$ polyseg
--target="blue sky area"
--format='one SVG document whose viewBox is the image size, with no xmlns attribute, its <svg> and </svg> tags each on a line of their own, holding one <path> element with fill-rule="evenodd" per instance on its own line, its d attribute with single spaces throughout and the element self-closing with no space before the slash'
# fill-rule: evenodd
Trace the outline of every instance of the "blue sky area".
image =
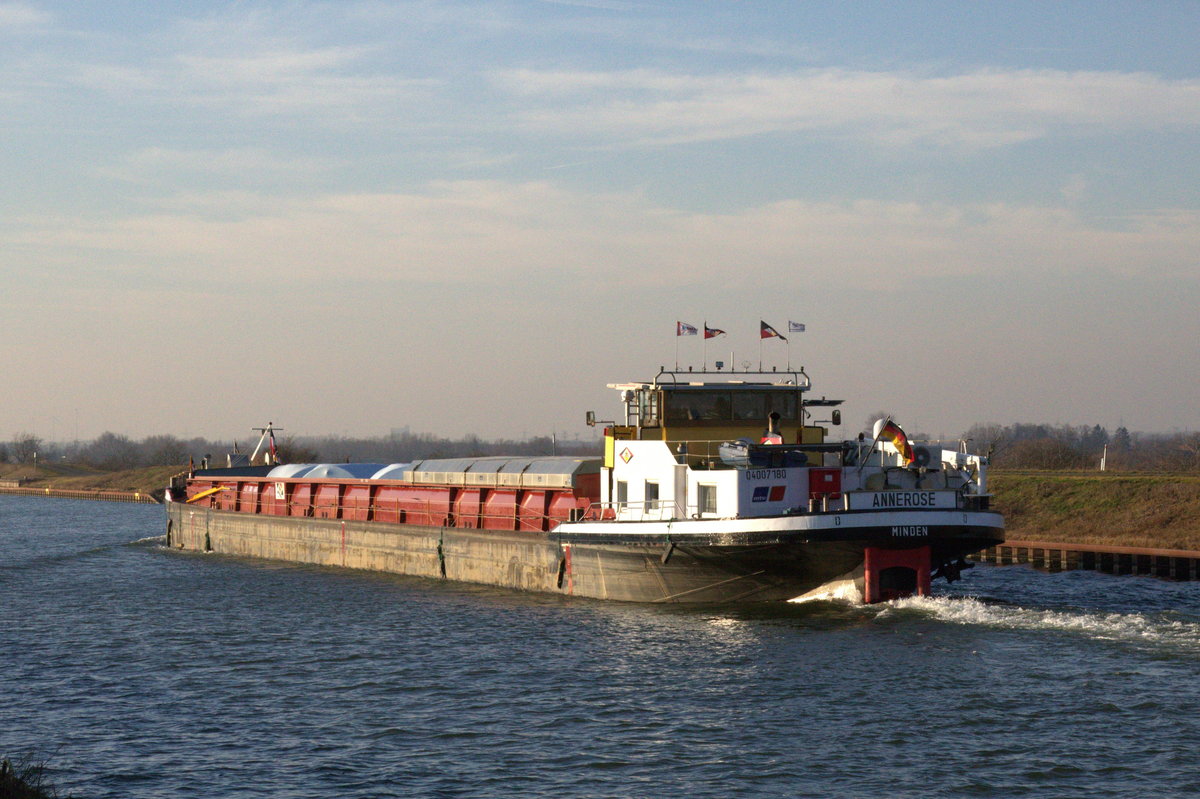
<svg viewBox="0 0 1200 799">
<path fill-rule="evenodd" d="M 399 427 L 442 435 L 585 435 L 584 410 L 615 414 L 617 397 L 604 384 L 649 378 L 664 364 L 722 360 L 805 364 L 818 393 L 847 398 L 844 434 L 856 434 L 873 411 L 888 410 L 910 430 L 954 437 L 973 423 L 1031 421 L 1165 431 L 1200 428 L 1200 201 L 1199 3 L 410 2 L 84 2 L 0 2 L 0 262 L 7 399 L 0 407 L 0 436 L 27 430 L 56 440 L 115 433 L 238 436 L 270 419 L 296 433 L 374 435 Z M 757 338 L 759 320 L 809 325 L 787 345 Z M 708 344 L 673 337 L 676 319 L 729 331 Z"/>
</svg>

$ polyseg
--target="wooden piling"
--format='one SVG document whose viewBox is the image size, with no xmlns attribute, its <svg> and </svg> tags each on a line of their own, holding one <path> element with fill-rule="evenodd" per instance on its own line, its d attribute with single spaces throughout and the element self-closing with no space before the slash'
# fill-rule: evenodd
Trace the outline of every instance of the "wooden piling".
<svg viewBox="0 0 1200 799">
<path fill-rule="evenodd" d="M 100 501 L 157 504 L 161 504 L 161 499 L 153 494 L 141 492 L 83 489 L 58 489 L 50 487 L 41 488 L 0 486 L 0 494 L 31 496 L 39 496 Z"/>
<path fill-rule="evenodd" d="M 1008 541 L 979 553 L 972 558 L 981 562 L 1003 565 L 1027 564 L 1037 569 L 1052 572 L 1071 570 L 1092 570 L 1110 574 L 1151 576 L 1166 580 L 1189 581 L 1200 579 L 1200 552 L 1195 551 L 1031 541 Z"/>
</svg>

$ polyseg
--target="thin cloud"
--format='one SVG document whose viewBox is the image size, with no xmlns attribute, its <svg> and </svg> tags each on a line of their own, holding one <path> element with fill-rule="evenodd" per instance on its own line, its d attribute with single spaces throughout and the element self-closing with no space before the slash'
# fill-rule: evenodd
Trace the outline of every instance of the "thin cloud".
<svg viewBox="0 0 1200 799">
<path fill-rule="evenodd" d="M 119 163 L 97 169 L 96 174 L 130 183 L 147 184 L 168 181 L 178 182 L 182 177 L 191 180 L 217 177 L 242 183 L 252 183 L 267 178 L 285 177 L 293 180 L 299 177 L 327 174 L 346 165 L 346 161 L 330 158 L 288 157 L 280 153 L 260 148 L 243 148 L 186 150 L 152 146 L 127 154 Z"/>
<path fill-rule="evenodd" d="M 176 58 L 178 72 L 175 89 L 181 102 L 228 109 L 242 114 L 263 115 L 316 112 L 326 122 L 336 121 L 335 110 L 358 117 L 375 115 L 403 100 L 416 100 L 437 85 L 436 81 L 372 72 L 363 66 L 368 47 L 322 47 L 317 48 L 282 48 L 251 53 L 215 54 L 183 54 Z"/>
<path fill-rule="evenodd" d="M 325 47 L 310 49 L 277 49 L 272 51 L 222 56 L 194 55 L 181 55 L 179 61 L 189 72 L 215 82 L 226 83 L 274 84 L 291 82 L 351 66 L 361 59 L 364 49 L 359 47 Z"/>
<path fill-rule="evenodd" d="M 428 184 L 421 192 L 333 193 L 299 199 L 263 193 L 190 193 L 159 204 L 151 213 L 6 217 L 0 220 L 0 268 L 8 278 L 5 309 L 21 318 L 38 301 L 79 339 L 96 340 L 119 317 L 147 356 L 200 329 L 212 351 L 234 350 L 248 335 L 294 357 L 297 368 L 343 355 L 348 325 L 358 325 L 381 350 L 413 345 L 411 337 L 455 329 L 440 352 L 432 339 L 416 349 L 440 353 L 434 379 L 452 383 L 471 347 L 462 330 L 527 327 L 517 371 L 524 374 L 562 357 L 562 339 L 540 339 L 536 327 L 592 313 L 608 352 L 637 351 L 638 358 L 608 365 L 641 368 L 656 350 L 645 341 L 648 325 L 661 323 L 665 351 L 673 302 L 747 319 L 734 309 L 786 303 L 825 316 L 837 344 L 822 373 L 830 386 L 877 392 L 859 367 L 896 336 L 896 319 L 916 318 L 924 346 L 912 349 L 908 375 L 954 373 L 951 384 L 976 388 L 988 401 L 965 412 L 951 390 L 921 395 L 918 408 L 962 429 L 974 421 L 1036 404 L 1070 361 L 1086 380 L 1071 389 L 1145 414 L 1144 386 L 1164 377 L 1147 374 L 1137 391 L 1109 388 L 1111 364 L 1141 365 L 1146 348 L 1166 351 L 1195 331 L 1194 299 L 1200 292 L 1193 254 L 1200 248 L 1200 212 L 1185 208 L 1126 218 L 1120 227 L 1101 227 L 1062 207 L 868 201 L 763 203 L 728 214 L 699 214 L 654 202 L 635 192 L 588 193 L 545 182 L 455 181 Z M 221 360 L 199 379 L 191 362 L 179 379 L 253 382 L 259 362 L 233 365 Z M 1194 352 L 1168 373 L 1173 390 L 1164 396 L 1188 396 L 1181 374 L 1193 374 Z M 1153 419 L 1187 418 L 1181 402 L 1153 410 Z M 880 306 L 848 321 L 832 309 L 869 307 Z M 348 371 L 372 375 L 369 358 L 344 364 Z M 65 347 L 87 366 L 95 361 L 86 346 Z M 1012 382 L 1014 350 L 1021 352 L 1020 380 Z M 140 378 L 147 387 L 163 379 L 161 370 Z M 310 336 L 311 346 L 295 347 L 297 331 Z M 367 397 L 384 389 L 372 385 L 353 394 Z M 280 335 L 280 318 L 295 322 Z M 340 335 L 325 334 L 335 319 Z M 1135 286 L 1142 302 L 1128 302 Z"/>
<path fill-rule="evenodd" d="M 33 6 L 22 3 L 0 3 L 0 29 L 9 28 L 37 26 L 49 23 L 51 19 L 49 14 Z"/>
<path fill-rule="evenodd" d="M 527 131 L 630 146 L 731 139 L 763 134 L 805 132 L 867 140 L 894 146 L 923 143 L 980 148 L 1004 146 L 1046 136 L 1054 129 L 1080 133 L 1169 127 L 1194 128 L 1200 124 L 1200 80 L 1171 81 L 1145 73 L 1034 71 L 984 71 L 944 77 L 828 69 L 795 73 L 696 75 L 644 70 L 612 72 L 574 72 L 521 69 L 495 72 L 493 78 L 497 87 L 534 105 L 513 113 Z"/>
<path fill-rule="evenodd" d="M 627 12 L 636 9 L 637 5 L 627 0 L 538 0 L 539 2 L 551 5 L 588 8 L 598 10 L 618 11 Z"/>
<path fill-rule="evenodd" d="M 1193 253 L 1200 248 L 1200 212 L 1184 209 L 1130 217 L 1121 228 L 1097 227 L 1066 208 L 990 204 L 952 205 L 869 201 L 822 203 L 793 200 L 756 206 L 731 214 L 699 214 L 658 205 L 632 193 L 587 194 L 543 182 L 458 181 L 433 184 L 421 193 L 346 193 L 294 199 L 251 193 L 194 194 L 163 205 L 156 212 L 108 218 L 29 218 L 10 221 L 0 228 L 0 243 L 27 258 L 30 249 L 74 253 L 93 270 L 120 269 L 202 268 L 210 278 L 244 282 L 280 280 L 321 283 L 333 272 L 346 280 L 485 286 L 554 278 L 597 289 L 614 284 L 643 289 L 720 285 L 731 273 L 749 271 L 781 292 L 822 285 L 879 286 L 901 274 L 907 279 L 950 279 L 981 275 L 1035 280 L 1042 276 L 1098 273 L 1167 276 L 1196 285 Z"/>
<path fill-rule="evenodd" d="M 164 112 L 198 108 L 243 119 L 286 115 L 301 116 L 321 126 L 338 126 L 399 115 L 399 110 L 430 102 L 440 82 L 426 76 L 411 77 L 395 72 L 380 55 L 387 50 L 380 42 L 360 41 L 334 45 L 320 42 L 320 29 L 300 27 L 290 34 L 286 21 L 255 10 L 240 15 L 177 21 L 137 38 L 118 33 L 77 46 L 73 33 L 59 29 L 57 45 L 27 54 L 0 56 L 0 96 L 38 100 L 43 107 L 54 92 L 84 90 L 83 103 L 102 97 L 121 110 L 154 108 Z M 0 4 L 0 27 L 7 7 L 11 19 L 35 18 Z"/>
</svg>

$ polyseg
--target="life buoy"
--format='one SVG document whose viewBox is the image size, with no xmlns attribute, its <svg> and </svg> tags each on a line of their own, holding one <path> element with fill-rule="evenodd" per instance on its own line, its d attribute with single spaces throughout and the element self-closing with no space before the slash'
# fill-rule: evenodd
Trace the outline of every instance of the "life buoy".
<svg viewBox="0 0 1200 799">
<path fill-rule="evenodd" d="M 914 448 L 914 462 L 919 467 L 926 467 L 930 464 L 931 458 L 931 454 L 929 449 L 924 447 Z"/>
</svg>

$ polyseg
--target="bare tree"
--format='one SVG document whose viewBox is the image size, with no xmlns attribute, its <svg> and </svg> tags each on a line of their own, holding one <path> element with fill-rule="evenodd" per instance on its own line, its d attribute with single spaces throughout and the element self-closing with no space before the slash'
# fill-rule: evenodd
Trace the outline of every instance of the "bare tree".
<svg viewBox="0 0 1200 799">
<path fill-rule="evenodd" d="M 1035 439 L 1027 439 L 1016 442 L 1006 449 L 993 462 L 1002 467 L 1044 469 L 1083 468 L 1089 461 L 1067 442 L 1051 437 L 1044 437 Z"/>
<path fill-rule="evenodd" d="M 1012 433 L 1006 428 L 994 423 L 989 424 L 977 424 L 968 429 L 963 437 L 971 442 L 969 450 L 984 454 L 991 458 L 1002 454 L 1008 445 L 1012 443 Z"/>
<path fill-rule="evenodd" d="M 1200 433 L 1193 432 L 1179 435 L 1177 439 L 1176 449 L 1181 457 L 1180 459 L 1184 468 L 1197 469 L 1200 465 Z"/>
<path fill-rule="evenodd" d="M 21 432 L 14 435 L 12 443 L 12 453 L 17 463 L 28 463 L 34 461 L 42 445 L 42 439 L 31 433 Z"/>
<path fill-rule="evenodd" d="M 172 435 L 159 435 L 148 437 L 142 441 L 139 447 L 141 454 L 140 461 L 146 465 L 167 465 L 186 464 L 188 457 L 187 445 Z"/>
<path fill-rule="evenodd" d="M 129 469 L 139 464 L 139 455 L 137 445 L 128 437 L 110 432 L 105 432 L 89 445 L 82 450 L 81 457 L 84 462 L 103 469 Z"/>
<path fill-rule="evenodd" d="M 310 463 L 318 460 L 318 455 L 315 449 L 299 444 L 293 437 L 289 436 L 281 440 L 277 447 L 277 455 L 281 463 Z"/>
</svg>

